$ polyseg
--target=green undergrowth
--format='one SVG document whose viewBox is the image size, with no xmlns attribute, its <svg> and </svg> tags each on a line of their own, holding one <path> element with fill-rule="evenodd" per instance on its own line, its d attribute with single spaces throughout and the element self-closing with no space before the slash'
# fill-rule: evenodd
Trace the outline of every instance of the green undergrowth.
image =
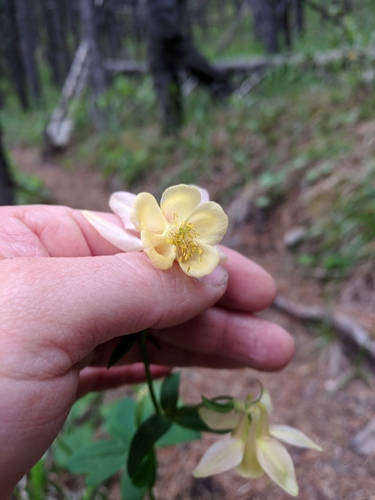
<svg viewBox="0 0 375 500">
<path fill-rule="evenodd" d="M 373 251 L 372 239 L 375 235 L 373 196 L 374 177 L 373 150 L 367 145 L 371 139 L 362 129 L 370 128 L 375 112 L 375 97 L 372 84 L 364 84 L 361 78 L 365 69 L 359 62 L 348 67 L 299 71 L 292 68 L 281 68 L 267 76 L 253 93 L 240 99 L 234 97 L 225 104 L 214 104 L 204 89 L 198 89 L 185 98 L 185 125 L 176 136 L 163 136 L 158 125 L 156 104 L 149 77 L 137 82 L 120 77 L 102 103 L 108 114 L 107 130 L 101 135 L 93 135 L 82 107 L 78 116 L 80 135 L 65 161 L 67 168 L 74 168 L 75 164 L 86 163 L 102 171 L 115 189 L 139 190 L 148 189 L 158 197 L 166 186 L 178 183 L 195 183 L 209 187 L 215 199 L 226 206 L 247 183 L 258 184 L 260 193 L 255 201 L 256 208 L 272 214 L 272 209 L 282 209 L 282 202 L 301 196 L 301 220 L 295 220 L 307 227 L 306 237 L 298 252 L 297 258 L 304 265 L 346 270 Z M 351 174 L 336 183 L 335 178 L 344 168 Z M 327 191 L 320 192 L 318 187 L 328 185 L 334 185 Z M 307 200 L 301 195 L 308 190 L 312 193 Z"/>
<path fill-rule="evenodd" d="M 87 99 L 83 99 L 76 112 L 76 122 L 72 145 L 59 162 L 69 171 L 83 164 L 99 170 L 113 190 L 151 191 L 158 197 L 169 184 L 193 183 L 208 187 L 214 199 L 227 206 L 247 184 L 255 185 L 254 210 L 261 212 L 263 221 L 271 220 L 276 211 L 293 209 L 294 204 L 299 207 L 293 222 L 306 228 L 305 237 L 296 250 L 296 258 L 301 265 L 326 270 L 326 277 L 342 275 L 358 262 L 372 257 L 375 247 L 372 243 L 375 236 L 373 194 L 375 187 L 372 140 L 375 130 L 371 128 L 375 114 L 374 82 L 364 82 L 363 75 L 369 69 L 362 60 L 334 64 L 326 68 L 303 68 L 283 67 L 269 73 L 251 93 L 239 99 L 235 94 L 225 103 L 213 102 L 206 90 L 199 87 L 184 98 L 184 127 L 174 135 L 164 137 L 159 126 L 157 104 L 150 77 L 138 78 L 117 77 L 99 105 L 106 113 L 107 121 L 105 131 L 96 133 L 91 123 Z M 47 114 L 47 105 L 26 115 L 17 115 L 14 101 L 9 104 L 1 113 L 8 147 L 21 144 L 41 145 L 41 134 Z M 34 189 L 40 196 L 36 180 L 25 181 L 31 183 L 20 197 L 21 203 Z"/>
</svg>

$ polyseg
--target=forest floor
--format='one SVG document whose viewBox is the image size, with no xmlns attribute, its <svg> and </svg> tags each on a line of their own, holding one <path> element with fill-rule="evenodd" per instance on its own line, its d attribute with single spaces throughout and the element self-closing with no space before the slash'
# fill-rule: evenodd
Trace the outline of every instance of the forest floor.
<svg viewBox="0 0 375 500">
<path fill-rule="evenodd" d="M 273 422 L 291 425 L 303 431 L 324 448 L 322 453 L 294 448 L 290 449 L 295 466 L 300 490 L 299 498 L 305 500 L 325 499 L 340 500 L 375 500 L 375 455 L 359 455 L 352 446 L 352 439 L 372 421 L 375 410 L 374 386 L 375 378 L 370 367 L 363 361 L 360 366 L 366 378 L 350 377 L 359 359 L 353 361 L 336 335 L 321 324 L 305 324 L 271 307 L 263 316 L 281 325 L 295 337 L 296 354 L 292 362 L 282 372 L 275 374 L 255 373 L 252 369 L 215 372 L 207 369 L 182 369 L 182 394 L 185 402 L 197 403 L 202 393 L 209 397 L 222 393 L 244 398 L 248 391 L 247 386 L 255 374 L 269 390 L 274 404 Z M 360 320 L 368 330 L 373 330 L 375 294 L 370 276 L 355 270 L 347 281 L 327 281 L 308 276 L 296 264 L 292 252 L 284 244 L 283 235 L 291 227 L 290 217 L 298 207 L 297 200 L 290 197 L 262 223 L 261 232 L 253 220 L 232 228 L 226 242 L 266 268 L 274 277 L 281 294 L 302 304 L 327 304 Z M 267 500 L 282 500 L 291 498 L 265 477 L 255 480 L 247 481 L 230 472 L 219 476 L 197 480 L 191 476 L 191 472 L 208 444 L 218 437 L 206 434 L 201 441 L 164 449 L 159 452 L 159 476 L 155 490 L 156 498 L 163 500 L 232 500 L 236 499 Z M 17 147 L 10 152 L 19 168 L 27 174 L 35 174 L 42 179 L 50 193 L 53 203 L 95 210 L 106 210 L 110 188 L 99 172 L 84 166 L 78 166 L 69 171 L 61 167 L 59 156 L 44 161 L 37 149 Z M 110 486 L 109 499 L 116 500 L 120 498 L 118 485 L 115 480 Z M 355 288 L 369 287 L 362 301 Z M 375 439 L 369 432 L 367 439 L 368 444 Z"/>
</svg>

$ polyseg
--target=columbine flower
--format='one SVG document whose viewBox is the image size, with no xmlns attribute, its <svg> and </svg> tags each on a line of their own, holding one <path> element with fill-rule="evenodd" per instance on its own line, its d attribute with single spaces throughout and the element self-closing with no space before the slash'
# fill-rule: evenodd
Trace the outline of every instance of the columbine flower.
<svg viewBox="0 0 375 500">
<path fill-rule="evenodd" d="M 110 197 L 110 207 L 122 220 L 124 229 L 90 212 L 84 211 L 85 216 L 101 235 L 123 251 L 137 251 L 144 250 L 154 265 L 161 269 L 169 269 L 176 260 L 184 272 L 190 276 L 198 278 L 211 273 L 220 261 L 221 254 L 216 246 L 222 239 L 228 226 L 228 219 L 221 207 L 216 203 L 208 201 L 208 193 L 195 186 L 180 185 L 169 188 L 164 192 L 159 206 L 153 196 L 148 193 L 141 193 L 136 196 L 130 193 L 123 192 L 115 193 Z"/>
<path fill-rule="evenodd" d="M 288 451 L 277 439 L 296 446 L 322 451 L 320 447 L 298 430 L 288 426 L 269 424 L 266 398 L 262 397 L 260 401 L 251 403 L 241 402 L 241 406 L 229 413 L 219 413 L 204 407 L 200 408 L 200 416 L 211 429 L 222 430 L 233 428 L 232 432 L 223 439 L 213 444 L 205 453 L 193 473 L 194 477 L 204 477 L 224 472 L 235 468 L 240 475 L 247 478 L 258 478 L 265 472 L 282 488 L 293 496 L 298 496 L 298 490 L 293 463 Z M 268 393 L 264 394 L 268 399 Z"/>
</svg>

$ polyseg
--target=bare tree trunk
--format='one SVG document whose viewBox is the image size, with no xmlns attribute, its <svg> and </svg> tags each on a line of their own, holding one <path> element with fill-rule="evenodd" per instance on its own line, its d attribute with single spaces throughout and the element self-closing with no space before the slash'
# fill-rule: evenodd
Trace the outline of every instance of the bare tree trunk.
<svg viewBox="0 0 375 500">
<path fill-rule="evenodd" d="M 152 73 L 155 89 L 158 96 L 161 119 L 165 132 L 174 132 L 182 125 L 182 101 L 179 77 L 179 72 L 182 67 L 202 83 L 208 87 L 213 95 L 219 98 L 229 94 L 231 90 L 224 76 L 207 62 L 194 45 L 190 36 L 190 28 L 187 22 L 187 11 L 186 0 L 148 0 L 148 53 L 150 69 Z"/>
<path fill-rule="evenodd" d="M 38 72 L 35 59 L 33 38 L 32 35 L 32 24 L 30 21 L 30 6 L 26 0 L 14 0 L 16 17 L 18 28 L 19 39 L 23 62 L 34 100 L 39 101 L 41 97 L 41 91 Z"/>
<path fill-rule="evenodd" d="M 295 21 L 296 31 L 298 36 L 302 36 L 304 32 L 305 28 L 304 13 L 304 9 L 303 0 L 294 0 L 295 17 Z"/>
<path fill-rule="evenodd" d="M 99 109 L 96 104 L 98 98 L 106 92 L 106 83 L 105 74 L 103 69 L 95 30 L 94 13 L 92 2 L 92 0 L 81 0 L 81 13 L 83 33 L 84 37 L 87 41 L 89 48 L 89 55 L 90 63 L 89 70 L 92 93 L 92 107 L 93 117 L 96 125 L 99 130 L 103 130 L 105 125 L 105 118 L 103 110 Z"/>
<path fill-rule="evenodd" d="M 275 0 L 249 0 L 254 17 L 254 27 L 256 36 L 263 42 L 265 48 L 268 53 L 275 53 L 279 52 L 279 46 L 278 37 L 279 25 L 276 11 Z"/>
<path fill-rule="evenodd" d="M 18 26 L 17 24 L 15 6 L 13 0 L 6 0 L 5 5 L 5 22 L 4 31 L 6 39 L 6 46 L 4 50 L 5 54 L 5 59 L 11 75 L 21 107 L 25 111 L 29 109 L 29 102 L 26 76 L 20 45 Z"/>
<path fill-rule="evenodd" d="M 11 205 L 14 203 L 13 190 L 14 185 L 11 177 L 10 170 L 6 157 L 2 137 L 2 130 L 0 126 L 0 205 Z"/>
</svg>

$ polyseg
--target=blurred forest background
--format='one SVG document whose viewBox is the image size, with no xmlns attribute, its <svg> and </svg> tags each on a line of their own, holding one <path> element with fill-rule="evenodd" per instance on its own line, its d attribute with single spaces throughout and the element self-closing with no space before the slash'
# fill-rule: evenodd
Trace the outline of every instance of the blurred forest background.
<svg viewBox="0 0 375 500">
<path fill-rule="evenodd" d="M 109 194 L 115 190 L 150 191 L 158 198 L 168 185 L 191 182 L 209 189 L 212 198 L 223 205 L 231 220 L 225 243 L 259 262 L 275 276 L 280 294 L 267 317 L 280 323 L 296 337 L 297 356 L 290 366 L 278 377 L 260 375 L 274 398 L 276 416 L 307 433 L 326 450 L 320 457 L 301 451 L 293 453 L 302 499 L 375 499 L 375 466 L 373 372 L 375 354 L 375 0 L 0 0 L 0 204 L 51 203 L 106 211 Z M 137 405 L 145 406 L 142 387 L 86 398 L 76 405 L 59 440 L 16 490 L 14 499 L 128 499 L 120 470 L 125 459 L 117 450 L 116 418 L 122 420 L 129 403 L 117 398 L 136 395 Z M 162 499 L 284 499 L 288 496 L 263 479 L 249 483 L 230 474 L 208 480 L 195 480 L 189 475 L 204 448 L 187 436 L 175 437 L 176 449 L 162 448 L 158 456 L 161 469 L 156 497 Z M 184 369 L 182 382 L 185 401 L 198 403 L 200 392 L 212 396 L 224 392 L 243 397 L 252 374 Z M 112 436 L 106 449 L 86 448 L 89 439 L 106 440 Z"/>
</svg>

